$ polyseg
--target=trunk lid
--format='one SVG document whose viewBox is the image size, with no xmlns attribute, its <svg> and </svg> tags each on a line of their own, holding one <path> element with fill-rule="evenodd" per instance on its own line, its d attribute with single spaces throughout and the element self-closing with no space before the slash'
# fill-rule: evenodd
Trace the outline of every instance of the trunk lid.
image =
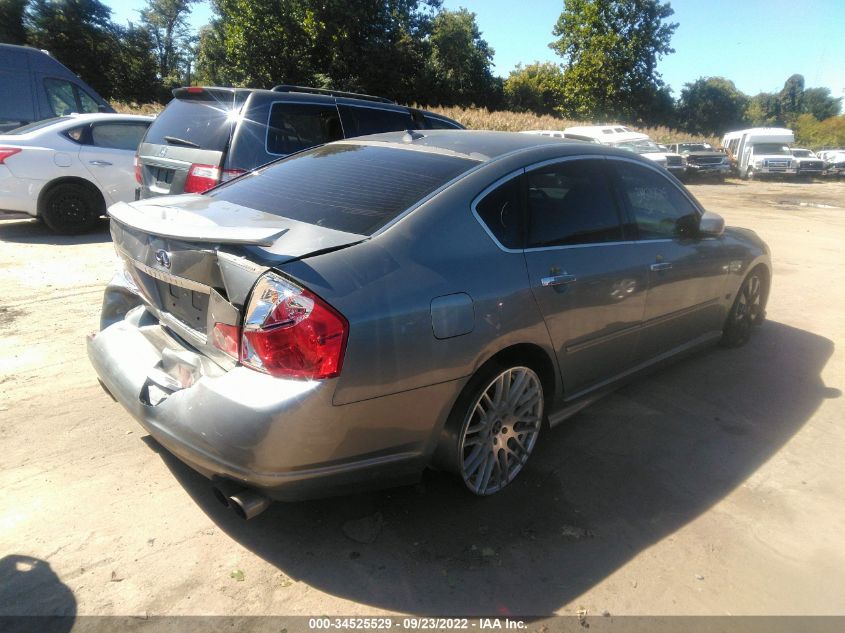
<svg viewBox="0 0 845 633">
<path fill-rule="evenodd" d="M 109 210 L 112 238 L 127 273 L 135 283 L 148 308 L 164 326 L 223 367 L 232 367 L 237 362 L 213 345 L 215 322 L 240 328 L 245 304 L 252 288 L 260 276 L 272 267 L 317 253 L 345 247 L 363 241 L 361 236 L 292 220 L 201 195 L 184 195 L 113 205 Z"/>
</svg>

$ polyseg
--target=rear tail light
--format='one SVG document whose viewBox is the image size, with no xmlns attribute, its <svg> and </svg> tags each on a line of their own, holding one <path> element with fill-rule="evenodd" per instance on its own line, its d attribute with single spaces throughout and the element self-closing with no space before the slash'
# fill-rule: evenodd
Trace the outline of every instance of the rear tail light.
<svg viewBox="0 0 845 633">
<path fill-rule="evenodd" d="M 19 148 L 0 147 L 0 164 L 4 164 L 5 160 L 10 157 L 23 151 Z"/>
<path fill-rule="evenodd" d="M 138 184 L 142 184 L 142 178 L 141 167 L 138 159 L 138 155 L 136 154 L 133 160 L 134 169 L 134 173 L 135 179 Z"/>
<path fill-rule="evenodd" d="M 192 164 L 190 168 L 185 182 L 184 193 L 202 193 L 212 188 L 221 182 L 225 182 L 242 174 L 245 170 L 233 169 L 222 170 L 217 166 L 201 164 Z"/>
<path fill-rule="evenodd" d="M 260 278 L 254 289 L 247 309 L 241 341 L 240 358 L 242 364 L 274 376 L 307 379 L 324 379 L 340 375 L 348 334 L 348 323 L 344 317 L 313 293 L 273 273 L 268 273 Z"/>
</svg>

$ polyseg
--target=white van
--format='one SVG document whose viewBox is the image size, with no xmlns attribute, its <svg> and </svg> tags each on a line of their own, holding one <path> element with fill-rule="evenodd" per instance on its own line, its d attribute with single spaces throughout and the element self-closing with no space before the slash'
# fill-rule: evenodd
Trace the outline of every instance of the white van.
<svg viewBox="0 0 845 633">
<path fill-rule="evenodd" d="M 87 84 L 45 51 L 29 47 L 6 44 L 0 44 L 0 133 L 40 120 L 76 113 L 114 113 L 112 107 Z"/>
<path fill-rule="evenodd" d="M 791 130 L 784 128 L 752 128 L 726 133 L 722 139 L 722 146 L 729 150 L 736 160 L 736 168 L 741 178 L 752 178 L 761 176 L 780 175 L 796 175 L 798 163 L 791 153 L 789 145 L 794 142 L 794 135 Z"/>
</svg>

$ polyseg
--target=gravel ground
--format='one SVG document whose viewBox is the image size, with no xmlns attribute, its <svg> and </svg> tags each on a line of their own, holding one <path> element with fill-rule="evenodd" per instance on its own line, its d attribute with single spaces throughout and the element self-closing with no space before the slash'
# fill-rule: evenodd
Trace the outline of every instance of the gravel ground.
<svg viewBox="0 0 845 633">
<path fill-rule="evenodd" d="M 729 223 L 755 229 L 773 248 L 774 280 L 767 321 L 746 348 L 704 352 L 614 393 L 546 436 L 519 482 L 491 500 L 470 499 L 450 477 L 429 473 L 421 485 L 345 498 L 290 505 L 277 504 L 253 522 L 242 522 L 216 503 L 206 482 L 160 449 L 100 388 L 85 355 L 84 335 L 96 328 L 102 289 L 112 273 L 112 249 L 106 228 L 81 238 L 56 237 L 35 221 L 4 215 L 0 227 L 0 614 L 348 614 L 406 613 L 627 614 L 845 614 L 845 408 L 842 396 L 845 356 L 845 183 L 729 183 L 690 186 L 705 206 L 724 215 Z"/>
</svg>

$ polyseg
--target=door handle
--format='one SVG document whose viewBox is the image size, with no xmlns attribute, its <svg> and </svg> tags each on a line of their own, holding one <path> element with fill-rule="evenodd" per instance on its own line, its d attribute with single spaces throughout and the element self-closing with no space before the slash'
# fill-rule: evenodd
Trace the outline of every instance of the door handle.
<svg viewBox="0 0 845 633">
<path fill-rule="evenodd" d="M 564 274 L 562 275 L 552 276 L 541 278 L 541 285 L 544 287 L 559 286 L 573 283 L 577 281 L 576 277 L 574 275 Z"/>
<path fill-rule="evenodd" d="M 654 263 L 649 266 L 652 271 L 658 271 L 667 270 L 672 268 L 672 262 L 660 262 L 658 263 Z"/>
<path fill-rule="evenodd" d="M 111 166 L 112 164 L 113 163 L 107 161 L 101 160 L 92 160 L 88 162 L 93 165 L 100 166 Z"/>
</svg>

